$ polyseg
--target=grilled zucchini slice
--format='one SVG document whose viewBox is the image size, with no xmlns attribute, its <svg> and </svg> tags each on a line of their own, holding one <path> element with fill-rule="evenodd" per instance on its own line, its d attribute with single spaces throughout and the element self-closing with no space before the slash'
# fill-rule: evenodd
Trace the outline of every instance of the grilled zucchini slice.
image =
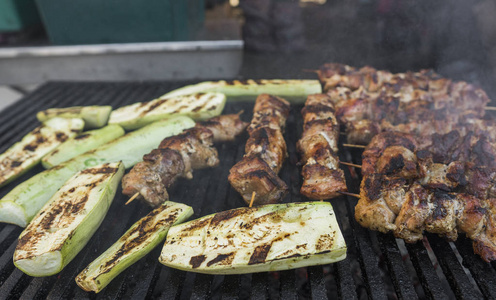
<svg viewBox="0 0 496 300">
<path fill-rule="evenodd" d="M 104 288 L 118 275 L 128 267 L 146 255 L 160 243 L 164 240 L 170 227 L 175 224 L 180 223 L 189 218 L 193 213 L 193 209 L 186 205 L 167 201 L 134 224 L 131 227 L 122 237 L 107 250 L 85 268 L 75 279 L 77 284 L 85 291 L 92 291 L 98 293 Z"/>
<path fill-rule="evenodd" d="M 218 81 L 209 81 L 183 87 L 172 91 L 159 98 L 174 97 L 181 95 L 185 95 L 202 92 L 217 92 L 225 94 L 230 101 L 234 100 L 239 101 L 254 101 L 257 96 L 264 93 L 282 97 L 293 103 L 303 103 L 309 94 L 322 93 L 321 85 L 318 80 L 298 80 L 268 79 L 256 80 L 248 79 L 250 80 Z"/>
<path fill-rule="evenodd" d="M 74 119 L 54 118 L 45 122 L 23 137 L 23 139 L 9 148 L 2 154 L 0 154 L 0 187 L 15 179 L 34 166 L 39 163 L 42 157 L 68 139 L 74 136 L 84 128 L 84 122 L 80 119 Z"/>
<path fill-rule="evenodd" d="M 169 232 L 159 260 L 163 264 L 170 267 L 193 272 L 212 274 L 236 274 L 283 270 L 313 265 L 329 264 L 346 258 L 346 248 L 345 241 L 337 223 L 331 204 L 327 202 L 310 202 L 308 203 L 297 203 L 268 205 L 251 208 L 244 207 L 218 213 L 172 227 Z"/>
<path fill-rule="evenodd" d="M 112 106 L 73 106 L 75 107 L 59 108 L 51 108 L 37 113 L 37 117 L 40 122 L 43 122 L 54 117 L 71 118 L 80 118 L 84 120 L 86 129 L 100 128 L 106 125 L 112 110 Z"/>
<path fill-rule="evenodd" d="M 125 170 L 121 162 L 109 163 L 86 169 L 79 172 L 66 182 L 56 194 L 50 199 L 25 230 L 20 235 L 13 259 L 15 266 L 28 275 L 37 277 L 53 275 L 61 271 L 79 252 L 86 244 L 102 222 L 113 200 L 119 183 Z"/>
<path fill-rule="evenodd" d="M 26 226 L 34 216 L 60 187 L 72 176 L 80 170 L 107 162 L 113 162 L 122 161 L 125 167 L 129 168 L 141 161 L 143 156 L 158 146 L 164 138 L 177 134 L 186 129 L 194 126 L 195 122 L 187 117 L 175 117 L 162 121 L 153 123 L 139 130 L 132 132 L 90 151 L 69 160 L 48 170 L 41 172 L 20 184 L 13 189 L 0 200 L 0 222 L 12 223 L 22 227 Z"/>
<path fill-rule="evenodd" d="M 175 97 L 169 97 L 157 99 L 147 102 L 140 102 L 113 110 L 110 116 L 109 124 L 117 124 L 128 130 L 136 129 L 158 120 L 180 115 L 187 116 L 195 120 L 204 120 L 215 116 L 220 115 L 225 105 L 226 99 L 225 95 L 218 93 L 198 93 L 189 95 L 182 95 Z"/>
<path fill-rule="evenodd" d="M 115 125 L 107 125 L 107 126 L 80 134 L 71 139 L 69 139 L 60 145 L 42 158 L 42 164 L 44 168 L 48 169 L 81 154 L 94 149 L 121 136 L 125 133 L 121 126 Z"/>
</svg>

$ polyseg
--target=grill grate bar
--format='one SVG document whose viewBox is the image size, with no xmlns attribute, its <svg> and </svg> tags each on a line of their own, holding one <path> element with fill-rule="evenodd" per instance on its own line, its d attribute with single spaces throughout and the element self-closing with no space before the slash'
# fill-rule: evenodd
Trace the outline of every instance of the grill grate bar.
<svg viewBox="0 0 496 300">
<path fill-rule="evenodd" d="M 378 238 L 380 242 L 380 247 L 382 252 L 385 256 L 387 264 L 389 271 L 394 276 L 391 276 L 395 289 L 397 293 L 401 297 L 405 299 L 413 299 L 418 298 L 411 280 L 410 277 L 405 268 L 400 251 L 394 237 L 389 234 L 384 234 L 378 233 Z"/>
<path fill-rule="evenodd" d="M 491 299 L 496 299 L 496 271 L 492 268 L 490 264 L 486 263 L 476 256 L 473 253 L 472 243 L 468 239 L 464 238 L 459 238 L 456 244 L 457 248 L 463 259 L 463 265 L 469 269 L 473 277 L 482 293 L 486 298 Z"/>
<path fill-rule="evenodd" d="M 359 253 L 358 260 L 359 260 L 363 275 L 365 279 L 365 285 L 369 296 L 373 299 L 386 299 L 385 286 L 384 282 L 379 271 L 378 260 L 374 252 L 370 238 L 368 237 L 367 230 L 358 225 L 354 219 L 351 222 L 353 229 L 357 251 Z M 348 214 L 353 216 L 353 208 L 356 204 L 357 200 L 347 197 Z"/>
<path fill-rule="evenodd" d="M 251 299 L 267 299 L 269 295 L 268 290 L 268 274 L 270 273 L 254 273 L 251 277 Z"/>
<path fill-rule="evenodd" d="M 240 280 L 241 276 L 233 275 L 225 275 L 223 279 L 221 287 L 222 295 L 221 299 L 226 300 L 238 299 L 238 297 L 240 289 Z"/>
<path fill-rule="evenodd" d="M 481 295 L 475 290 L 467 275 L 466 275 L 455 254 L 448 243 L 435 236 L 429 235 L 429 241 L 435 241 L 430 243 L 432 248 L 446 277 L 448 282 L 454 291 L 456 296 L 462 299 L 480 299 Z"/>
<path fill-rule="evenodd" d="M 296 289 L 296 282 L 295 270 L 289 270 L 287 271 L 279 272 L 280 280 L 280 285 L 281 299 L 288 300 L 293 299 L 297 299 L 298 295 Z"/>
<path fill-rule="evenodd" d="M 210 287 L 212 283 L 213 279 L 213 276 L 211 276 L 203 274 L 197 274 L 195 280 L 191 297 L 191 299 L 206 299 L 210 297 Z"/>
<path fill-rule="evenodd" d="M 443 288 L 440 280 L 432 264 L 428 255 L 427 249 L 419 242 L 414 244 L 406 244 L 412 263 L 415 268 L 421 284 L 427 296 L 432 299 L 449 299 Z"/>
<path fill-rule="evenodd" d="M 325 278 L 323 272 L 323 270 L 321 266 L 316 266 L 314 267 L 308 267 L 307 270 L 310 284 L 311 290 L 312 299 L 327 299 L 327 292 L 325 284 Z"/>
</svg>

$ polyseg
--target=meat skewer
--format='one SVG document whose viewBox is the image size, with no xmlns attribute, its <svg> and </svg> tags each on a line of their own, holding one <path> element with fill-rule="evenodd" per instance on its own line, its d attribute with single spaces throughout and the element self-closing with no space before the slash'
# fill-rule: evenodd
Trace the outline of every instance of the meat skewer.
<svg viewBox="0 0 496 300">
<path fill-rule="evenodd" d="M 337 191 L 346 191 L 347 189 L 343 171 L 339 167 L 339 160 L 337 155 L 339 134 L 339 125 L 334 114 L 334 105 L 329 96 L 322 94 L 309 95 L 302 111 L 304 123 L 304 130 L 301 138 L 298 142 L 297 147 L 302 156 L 302 161 L 303 165 L 302 169 L 303 183 L 300 192 L 305 196 L 311 199 L 318 200 L 329 199 L 340 195 Z"/>
<path fill-rule="evenodd" d="M 197 124 L 194 128 L 189 129 L 178 135 L 164 139 L 158 148 L 145 155 L 142 162 L 136 164 L 130 172 L 124 176 L 122 182 L 123 194 L 142 200 L 154 207 L 158 206 L 169 198 L 167 190 L 179 177 L 192 179 L 192 170 L 217 166 L 219 162 L 217 150 L 213 147 L 213 143 L 232 140 L 246 128 L 247 124 L 239 119 L 239 114 L 218 116 Z"/>
<path fill-rule="evenodd" d="M 376 136 L 364 152 L 362 170 L 363 178 L 361 186 L 360 199 L 355 209 L 355 217 L 362 226 L 383 232 L 392 231 L 395 236 L 411 243 L 422 239 L 424 231 L 435 233 L 454 241 L 461 231 L 474 241 L 474 251 L 487 261 L 496 260 L 496 255 L 495 222 L 493 212 L 496 208 L 495 188 L 496 168 L 494 161 L 496 154 L 496 147 L 485 138 L 471 134 L 462 137 L 457 131 L 444 135 L 434 135 L 426 141 L 415 142 L 412 136 L 404 133 L 387 133 Z"/>
<path fill-rule="evenodd" d="M 253 192 L 257 193 L 254 201 L 254 205 L 275 203 L 282 199 L 287 192 L 288 188 L 286 183 L 277 176 L 287 156 L 286 144 L 284 140 L 283 134 L 290 107 L 289 103 L 284 99 L 266 94 L 262 94 L 257 97 L 252 120 L 247 130 L 250 136 L 245 147 L 245 154 L 243 158 L 231 168 L 228 179 L 233 188 L 239 192 L 247 204 L 249 205 Z"/>
</svg>

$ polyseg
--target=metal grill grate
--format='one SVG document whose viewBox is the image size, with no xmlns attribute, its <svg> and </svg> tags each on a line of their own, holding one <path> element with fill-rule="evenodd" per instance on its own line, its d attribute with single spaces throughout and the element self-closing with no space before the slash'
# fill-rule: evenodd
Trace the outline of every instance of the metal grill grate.
<svg viewBox="0 0 496 300">
<path fill-rule="evenodd" d="M 455 243 L 450 243 L 429 234 L 423 243 L 407 245 L 391 236 L 369 231 L 358 225 L 352 216 L 357 199 L 342 197 L 331 201 L 333 205 L 348 246 L 348 259 L 331 265 L 311 267 L 281 272 L 223 276 L 214 276 L 190 273 L 167 268 L 158 263 L 159 247 L 120 275 L 98 295 L 87 293 L 78 288 L 74 281 L 75 276 L 89 263 L 112 244 L 133 223 L 148 212 L 149 208 L 137 202 L 124 206 L 126 198 L 118 193 L 102 225 L 87 245 L 59 275 L 43 278 L 35 278 L 25 275 L 13 266 L 12 257 L 21 228 L 12 225 L 0 224 L 0 298 L 13 299 L 71 298 L 184 299 L 240 299 L 250 298 L 295 299 L 299 298 L 328 299 L 397 299 L 431 298 L 438 299 L 456 298 L 463 299 L 496 298 L 496 276 L 494 264 L 487 264 L 474 254 L 469 240 L 461 238 Z M 109 104 L 117 107 L 126 104 L 150 99 L 187 83 L 74 83 L 59 82 L 46 84 L 20 102 L 0 113 L 0 153 L 38 125 L 35 116 L 37 111 L 50 107 L 99 104 Z M 180 180 L 171 191 L 171 200 L 185 203 L 192 206 L 195 212 L 194 218 L 244 205 L 239 195 L 231 189 L 227 181 L 228 169 L 243 156 L 246 135 L 241 137 L 234 143 L 227 143 L 218 146 L 221 164 L 218 168 L 196 171 L 192 181 Z M 286 130 L 289 158 L 281 172 L 281 177 L 289 184 L 291 193 L 284 201 L 288 202 L 305 201 L 298 193 L 301 182 L 295 145 L 296 140 L 301 134 L 302 121 L 299 112 L 301 107 L 294 106 Z M 253 103 L 227 103 L 225 113 L 233 113 L 244 108 L 246 121 L 250 118 Z M 39 167 L 0 190 L 0 198 L 16 185 L 43 169 Z M 351 191 L 358 191 L 359 179 L 349 170 L 345 170 Z M 359 162 L 360 152 L 342 150 L 342 160 Z"/>
</svg>

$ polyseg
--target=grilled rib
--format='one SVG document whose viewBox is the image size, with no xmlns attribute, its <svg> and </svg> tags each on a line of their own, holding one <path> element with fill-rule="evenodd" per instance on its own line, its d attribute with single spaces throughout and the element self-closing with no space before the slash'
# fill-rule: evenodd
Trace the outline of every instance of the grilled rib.
<svg viewBox="0 0 496 300">
<path fill-rule="evenodd" d="M 334 114 L 334 106 L 330 97 L 324 94 L 316 94 L 308 96 L 305 106 L 302 110 L 302 114 L 304 122 L 304 130 L 301 138 L 298 142 L 297 147 L 302 156 L 302 164 L 304 165 L 302 169 L 303 183 L 300 192 L 307 197 L 315 200 L 328 199 L 341 195 L 337 192 L 347 190 L 346 184 L 343 171 L 339 168 L 339 160 L 337 156 L 339 133 L 339 125 Z"/>
<path fill-rule="evenodd" d="M 138 198 L 155 207 L 168 200 L 169 196 L 167 190 L 180 177 L 191 179 L 193 170 L 198 169 L 217 166 L 219 162 L 217 150 L 213 147 L 213 143 L 232 140 L 246 128 L 247 124 L 240 120 L 239 113 L 235 115 L 225 115 L 212 118 L 203 122 L 199 122 L 194 128 L 189 129 L 178 135 L 164 139 L 158 148 L 145 155 L 142 162 L 136 164 L 133 168 L 122 180 L 123 194 L 130 196 L 140 193 Z"/>
<path fill-rule="evenodd" d="M 252 192 L 256 193 L 254 204 L 257 205 L 277 202 L 287 193 L 288 187 L 277 175 L 282 166 L 287 154 L 286 144 L 283 137 L 283 133 L 290 108 L 289 103 L 284 99 L 266 94 L 262 94 L 257 97 L 252 120 L 247 130 L 250 136 L 245 147 L 245 157 L 231 168 L 228 179 L 230 183 L 241 195 L 246 203 L 249 204 L 252 197 Z"/>
</svg>

